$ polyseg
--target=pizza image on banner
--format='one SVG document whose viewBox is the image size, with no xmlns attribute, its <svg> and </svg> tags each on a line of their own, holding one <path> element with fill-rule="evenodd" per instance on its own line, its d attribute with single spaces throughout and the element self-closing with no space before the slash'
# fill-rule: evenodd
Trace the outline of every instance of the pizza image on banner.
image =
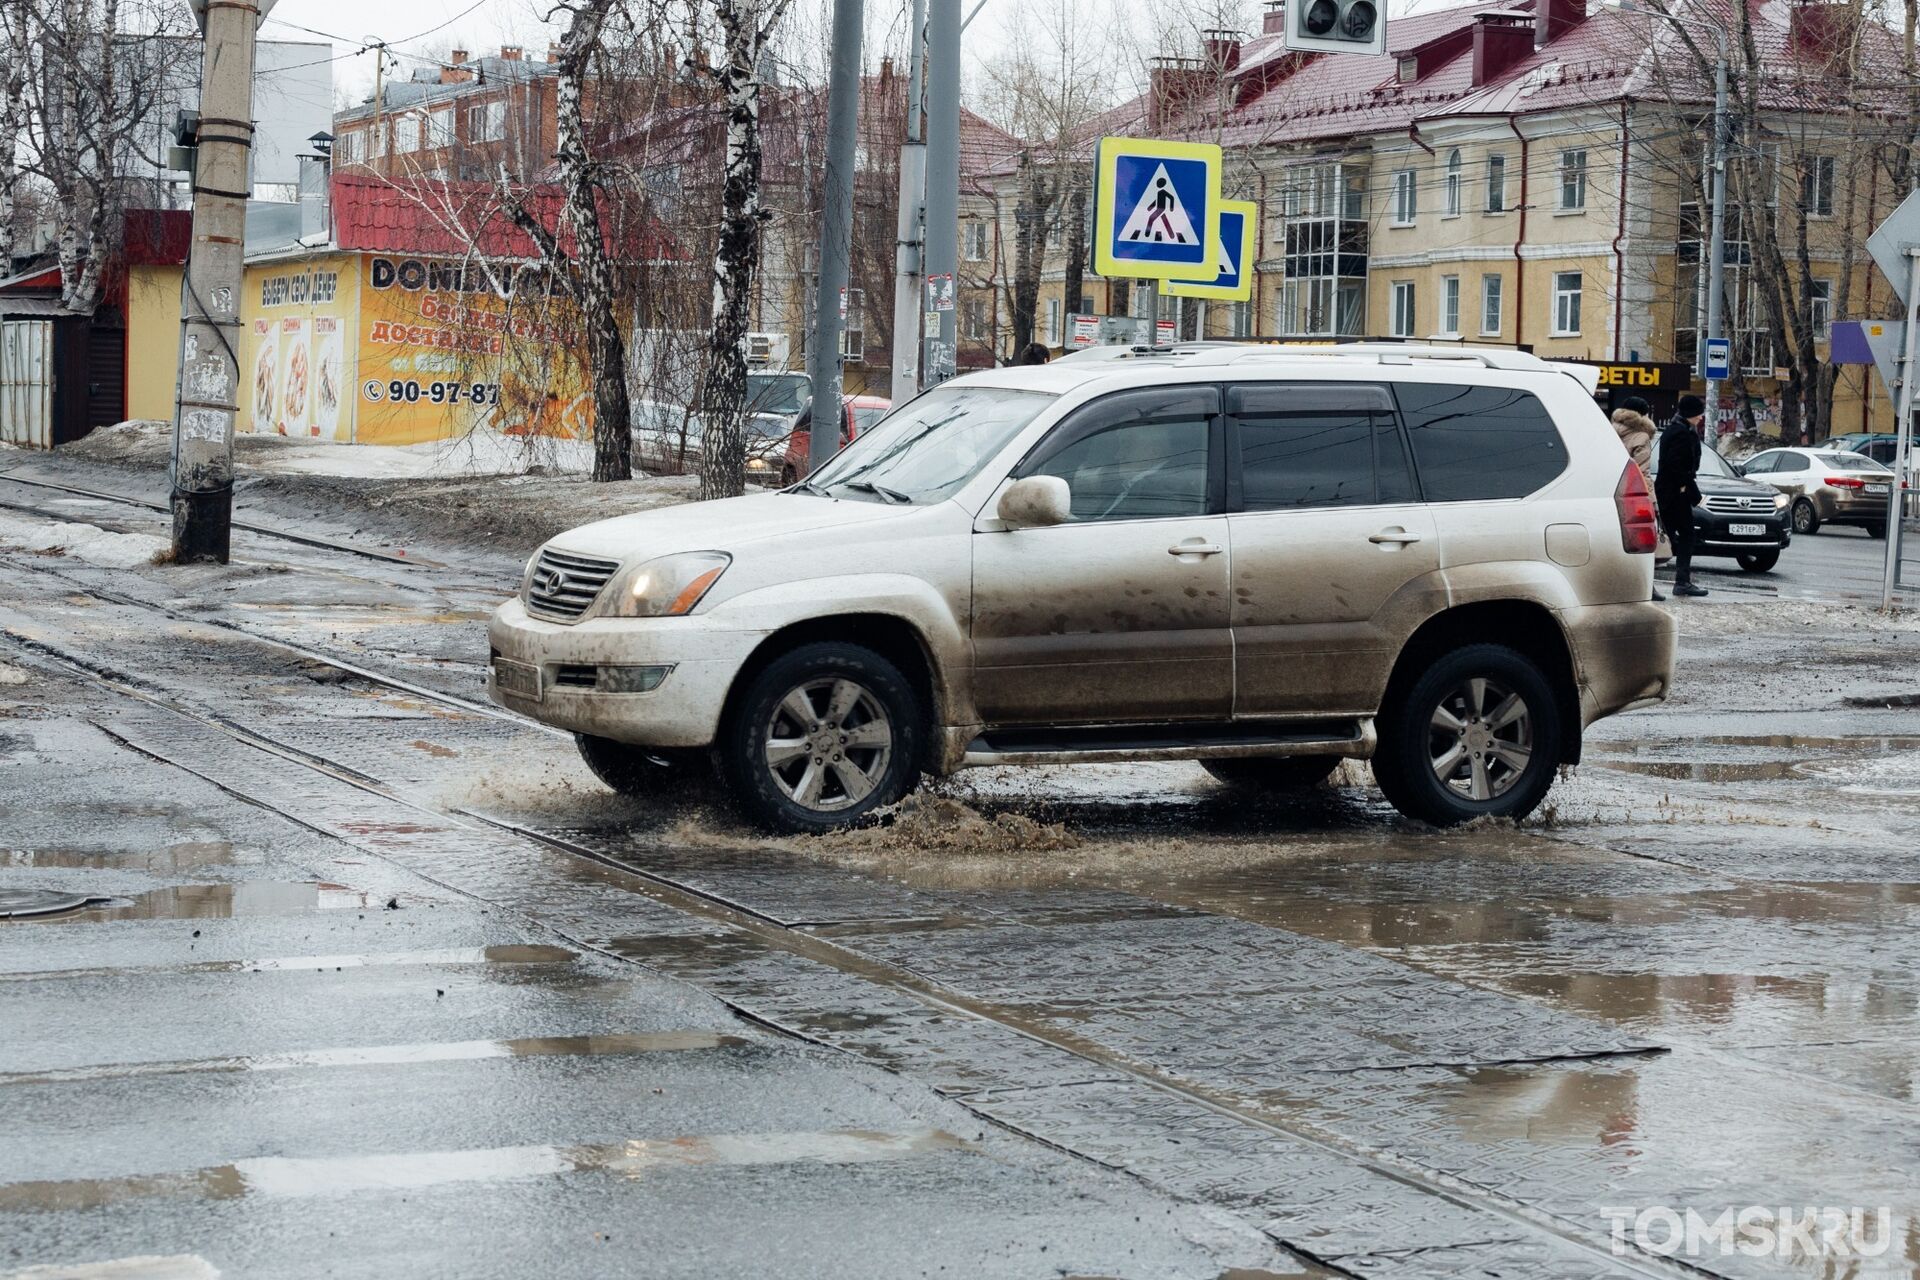
<svg viewBox="0 0 1920 1280">
<path fill-rule="evenodd" d="M 1211 281 L 1219 274 L 1216 256 L 1220 211 L 1220 147 L 1210 144 L 1110 137 L 1101 139 L 1096 164 L 1094 270 L 1103 275 L 1170 280 Z"/>
</svg>

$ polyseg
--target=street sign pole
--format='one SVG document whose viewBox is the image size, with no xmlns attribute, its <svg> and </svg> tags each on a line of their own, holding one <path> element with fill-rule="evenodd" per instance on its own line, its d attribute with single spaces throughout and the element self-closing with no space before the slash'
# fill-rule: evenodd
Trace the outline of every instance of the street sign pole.
<svg viewBox="0 0 1920 1280">
<path fill-rule="evenodd" d="M 1882 608 L 1891 609 L 1898 584 L 1905 515 L 1905 495 L 1903 484 L 1911 457 L 1911 438 L 1915 390 L 1916 329 L 1920 316 L 1920 246 L 1908 246 L 1905 250 L 1907 262 L 1907 312 L 1901 382 L 1895 419 L 1896 445 L 1894 473 L 1890 485 L 1889 519 L 1887 523 Z"/>
</svg>

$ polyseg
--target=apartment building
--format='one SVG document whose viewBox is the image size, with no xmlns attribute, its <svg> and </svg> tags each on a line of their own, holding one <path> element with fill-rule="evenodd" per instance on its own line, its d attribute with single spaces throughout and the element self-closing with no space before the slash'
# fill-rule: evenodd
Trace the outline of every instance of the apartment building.
<svg viewBox="0 0 1920 1280">
<path fill-rule="evenodd" d="M 557 50 L 550 47 L 545 60 L 529 59 L 521 46 L 506 45 L 497 56 L 472 57 L 467 50 L 453 50 L 447 62 L 416 67 L 406 79 L 384 77 L 368 100 L 334 117 L 333 162 L 336 171 L 399 178 L 491 181 L 502 162 L 514 178 L 531 180 L 551 161 L 556 141 Z"/>
<path fill-rule="evenodd" d="M 1502 9 L 1473 4 L 1391 20 L 1387 55 L 1303 55 L 1283 48 L 1277 2 L 1255 38 L 1212 32 L 1203 59 L 1158 59 L 1149 91 L 1083 130 L 1083 145 L 1104 133 L 1217 141 L 1226 150 L 1225 194 L 1258 202 L 1261 215 L 1253 301 L 1240 307 L 1185 305 L 1186 332 L 1302 337 L 1378 336 L 1523 344 L 1541 355 L 1633 367 L 1619 377 L 1666 404 L 1687 388 L 1705 311 L 1706 226 L 1701 197 L 1712 80 L 1673 25 L 1576 0 L 1522 0 Z M 1793 333 L 1815 333 L 1819 360 L 1840 298 L 1852 318 L 1884 315 L 1890 292 L 1858 246 L 1899 197 L 1865 153 L 1911 131 L 1894 102 L 1881 122 L 1841 117 L 1819 87 L 1835 56 L 1894 61 L 1893 34 L 1875 26 L 1850 43 L 1837 39 L 1840 5 L 1745 1 L 1766 74 L 1758 87 L 1761 121 L 1742 151 L 1765 176 L 1749 180 L 1795 271 L 1785 290 Z M 1775 349 L 1759 258 L 1746 241 L 1736 197 L 1725 255 L 1730 326 L 1742 375 L 1733 389 L 1761 429 L 1778 422 L 1791 353 Z M 1140 287 L 1087 275 L 1080 300 L 1063 298 L 1065 264 L 1056 248 L 1044 264 L 1038 329 L 1054 337 L 1051 316 L 1091 303 L 1108 314 L 1139 311 Z M 1832 393 L 1832 430 L 1891 422 L 1891 408 L 1870 369 L 1843 367 Z M 1726 0 L 1701 0 L 1680 10 L 1711 57 L 1711 26 L 1732 21 Z M 1011 234 L 1019 199 L 1016 173 L 994 174 L 1001 236 Z"/>
</svg>

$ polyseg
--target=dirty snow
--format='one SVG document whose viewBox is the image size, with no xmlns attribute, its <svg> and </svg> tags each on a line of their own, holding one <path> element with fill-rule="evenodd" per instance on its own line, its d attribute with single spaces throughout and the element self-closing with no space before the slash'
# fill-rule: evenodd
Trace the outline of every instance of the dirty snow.
<svg viewBox="0 0 1920 1280">
<path fill-rule="evenodd" d="M 28 679 L 27 673 L 19 667 L 4 663 L 0 663 L 0 686 L 17 686 L 25 684 Z"/>
<path fill-rule="evenodd" d="M 25 519 L 9 515 L 0 515 L 0 546 L 46 555 L 68 556 L 103 568 L 131 568 L 160 562 L 158 558 L 170 550 L 168 542 L 152 535 L 112 532 L 91 524 Z"/>
<path fill-rule="evenodd" d="M 236 463 L 241 471 L 272 475 L 311 475 L 374 480 L 472 477 L 542 473 L 585 474 L 591 470 L 593 451 L 590 442 L 505 435 L 483 430 L 452 439 L 402 446 L 347 444 L 269 434 L 240 433 L 235 439 Z M 155 420 L 131 420 L 94 431 L 83 439 L 63 447 L 63 452 L 98 461 L 146 463 L 164 459 L 171 449 L 171 423 Z"/>
</svg>

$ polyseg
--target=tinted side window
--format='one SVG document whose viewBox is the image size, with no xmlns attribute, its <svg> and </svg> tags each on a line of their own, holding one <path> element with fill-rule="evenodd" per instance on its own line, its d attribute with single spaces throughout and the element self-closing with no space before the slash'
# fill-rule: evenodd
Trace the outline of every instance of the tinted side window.
<svg viewBox="0 0 1920 1280">
<path fill-rule="evenodd" d="M 1745 472 L 1750 475 L 1767 473 L 1774 470 L 1779 459 L 1777 454 L 1770 453 L 1764 453 L 1745 463 Z"/>
<path fill-rule="evenodd" d="M 1561 473 L 1567 465 L 1566 449 L 1545 407 L 1528 391 L 1500 387 L 1395 383 L 1394 388 L 1410 437 L 1422 488 L 1428 501 L 1441 502 L 1517 498 L 1534 492 Z"/>
<path fill-rule="evenodd" d="M 1209 440 L 1218 393 L 1210 388 L 1124 393 L 1094 403 L 1061 427 L 1019 471 L 1020 476 L 1051 475 L 1068 481 L 1071 517 L 1076 522 L 1200 515 L 1208 511 Z"/>
<path fill-rule="evenodd" d="M 1804 455 L 1796 454 L 1782 454 L 1774 470 L 1780 472 L 1802 472 L 1810 469 L 1810 462 Z"/>
<path fill-rule="evenodd" d="M 1375 477 L 1375 438 L 1382 424 L 1393 427 L 1391 403 L 1382 388 L 1355 384 L 1268 383 L 1230 387 L 1226 407 L 1238 422 L 1242 506 L 1249 511 L 1336 505 L 1366 505 L 1378 501 Z"/>
</svg>

